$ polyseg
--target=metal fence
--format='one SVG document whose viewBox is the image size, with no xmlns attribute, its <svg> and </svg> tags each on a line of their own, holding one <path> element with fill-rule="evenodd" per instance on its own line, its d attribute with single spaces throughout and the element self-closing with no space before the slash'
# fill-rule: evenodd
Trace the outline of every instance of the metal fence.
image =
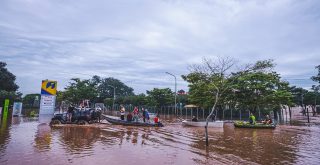
<svg viewBox="0 0 320 165">
<path fill-rule="evenodd" d="M 205 120 L 210 113 L 212 109 L 206 109 L 198 107 L 199 108 L 190 108 L 178 107 L 177 106 L 176 111 L 174 106 L 163 106 L 159 107 L 153 106 L 142 106 L 126 105 L 122 105 L 126 108 L 126 112 L 132 112 L 134 108 L 134 107 L 138 107 L 141 112 L 142 107 L 150 113 L 154 113 L 157 114 L 161 116 L 161 118 L 167 118 L 178 117 L 184 119 L 190 120 L 194 116 L 198 118 L 200 120 Z M 248 120 L 250 115 L 250 111 L 248 110 L 240 109 L 242 110 L 229 109 L 226 109 L 222 110 L 218 110 L 214 112 L 216 117 L 216 120 Z M 289 121 L 288 112 L 289 111 L 285 109 L 277 112 L 276 113 L 275 115 L 273 111 L 265 110 L 257 110 L 255 114 L 257 120 L 264 120 L 266 114 L 269 114 L 271 118 L 272 118 L 276 121 L 283 122 Z M 114 105 L 114 107 L 110 106 L 105 106 L 104 111 L 105 113 L 109 111 L 114 111 L 116 112 L 120 110 L 120 105 Z"/>
</svg>

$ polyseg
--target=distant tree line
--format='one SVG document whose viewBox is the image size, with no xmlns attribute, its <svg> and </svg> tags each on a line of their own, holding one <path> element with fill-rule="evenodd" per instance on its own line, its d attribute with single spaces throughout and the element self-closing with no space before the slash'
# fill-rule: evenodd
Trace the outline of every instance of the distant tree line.
<svg viewBox="0 0 320 165">
<path fill-rule="evenodd" d="M 230 58 L 219 58 L 215 60 L 209 59 L 203 59 L 203 64 L 191 65 L 189 69 L 190 73 L 181 77 L 189 83 L 189 102 L 193 103 L 202 107 L 208 108 L 214 106 L 213 109 L 221 111 L 227 107 L 236 110 L 246 109 L 254 113 L 258 110 L 272 111 L 276 111 L 280 109 L 284 106 L 292 107 L 297 105 L 302 106 L 311 106 L 315 109 L 316 104 L 320 102 L 319 94 L 320 72 L 319 66 L 315 67 L 318 69 L 319 74 L 310 78 L 319 84 L 317 85 L 313 85 L 311 90 L 307 90 L 299 87 L 294 86 L 290 87 L 288 82 L 281 80 L 281 76 L 276 72 L 274 70 L 275 63 L 271 60 L 258 61 L 253 64 L 248 64 L 242 67 L 236 66 L 235 60 Z"/>
<path fill-rule="evenodd" d="M 202 64 L 197 64 L 189 66 L 189 73 L 181 77 L 189 83 L 189 90 L 187 94 L 182 90 L 178 91 L 177 103 L 188 104 L 193 104 L 207 109 L 215 105 L 215 110 L 221 110 L 227 107 L 235 109 L 247 109 L 254 112 L 258 109 L 270 111 L 279 109 L 282 105 L 293 106 L 297 105 L 302 106 L 312 106 L 315 110 L 316 104 L 320 104 L 320 97 L 319 93 L 320 85 L 320 65 L 316 67 L 318 74 L 310 78 L 317 83 L 309 90 L 300 87 L 290 86 L 288 82 L 281 80 L 281 76 L 274 70 L 275 63 L 271 60 L 258 61 L 253 64 L 248 64 L 242 67 L 236 66 L 235 60 L 226 58 L 219 58 L 216 60 L 208 59 L 204 59 Z M 94 76 L 90 79 L 86 79 L 82 80 L 78 78 L 72 78 L 63 91 L 58 91 L 57 96 L 58 103 L 64 101 L 75 104 L 79 104 L 83 100 L 87 99 L 94 103 L 104 103 L 109 106 L 113 105 L 114 91 L 116 96 L 114 102 L 116 104 L 130 104 L 140 106 L 146 105 L 151 106 L 165 106 L 174 105 L 174 92 L 169 88 L 162 89 L 158 88 L 147 90 L 145 94 L 135 94 L 133 89 L 117 79 L 111 77 L 103 78 L 98 76 Z M 2 106 L 6 97 L 13 101 L 23 101 L 24 106 L 29 107 L 39 107 L 40 94 L 28 94 L 21 98 L 22 94 L 18 90 L 18 86 L 15 82 L 16 77 L 6 69 L 6 63 L 0 61 L 0 106 Z"/>
<path fill-rule="evenodd" d="M 77 105 L 83 100 L 89 100 L 93 103 L 104 103 L 110 106 L 113 104 L 113 99 L 115 104 L 129 104 L 139 106 L 155 106 L 159 107 L 174 104 L 174 93 L 168 88 L 161 89 L 155 88 L 151 90 L 147 90 L 145 94 L 134 94 L 133 89 L 125 84 L 119 80 L 111 77 L 106 78 L 102 78 L 98 76 L 94 76 L 90 79 L 81 80 L 77 78 L 70 79 L 71 81 L 64 91 L 58 91 L 57 98 L 58 102 L 65 101 Z M 178 100 L 183 101 L 183 104 L 187 103 L 185 97 L 181 96 L 182 97 L 178 97 Z M 114 92 L 115 94 L 115 101 L 114 98 Z"/>
</svg>

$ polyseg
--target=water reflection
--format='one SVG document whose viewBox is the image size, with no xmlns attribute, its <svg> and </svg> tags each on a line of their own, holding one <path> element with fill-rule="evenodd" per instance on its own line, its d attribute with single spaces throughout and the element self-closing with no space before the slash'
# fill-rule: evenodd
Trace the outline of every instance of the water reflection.
<svg viewBox="0 0 320 165">
<path fill-rule="evenodd" d="M 101 132 L 99 128 L 85 127 L 78 127 L 74 126 L 72 127 L 66 127 L 58 129 L 56 128 L 52 130 L 54 131 L 58 131 L 60 135 L 59 140 L 60 144 L 65 147 L 66 152 L 73 153 L 81 153 L 82 151 L 86 151 L 92 149 L 94 144 L 97 140 L 100 140 L 100 132 Z"/>
<path fill-rule="evenodd" d="M 36 135 L 34 141 L 35 139 L 35 146 L 40 152 L 43 151 L 48 151 L 50 148 L 50 144 L 52 140 L 51 131 L 51 129 L 49 125 L 45 123 L 42 123 L 37 126 L 37 130 Z"/>
<path fill-rule="evenodd" d="M 204 128 L 199 128 L 183 127 L 178 123 L 167 123 L 167 126 L 162 128 L 138 127 L 126 127 L 108 124 L 102 125 L 76 126 L 70 125 L 62 127 L 51 127 L 46 124 L 41 124 L 36 121 L 25 119 L 18 119 L 14 118 L 11 126 L 10 122 L 1 125 L 0 144 L 0 164 L 13 164 L 18 161 L 25 165 L 32 164 L 97 164 L 109 162 L 107 164 L 150 164 L 150 160 L 162 164 L 256 164 L 319 164 L 319 146 L 320 128 L 315 126 L 313 127 L 281 126 L 274 130 L 264 129 L 246 129 L 234 128 L 232 124 L 228 124 L 222 129 L 209 129 L 209 147 L 205 147 Z"/>
<path fill-rule="evenodd" d="M 8 119 L 4 118 L 1 120 L 0 121 L 0 125 L 1 123 L 0 128 L 0 164 L 2 164 L 6 162 L 7 161 L 3 158 L 5 157 L 7 153 L 5 151 L 9 142 L 10 138 L 11 134 L 10 136 L 9 130 L 10 124 L 10 119 L 8 122 Z M 1 114 L 0 116 L 1 118 Z"/>
</svg>

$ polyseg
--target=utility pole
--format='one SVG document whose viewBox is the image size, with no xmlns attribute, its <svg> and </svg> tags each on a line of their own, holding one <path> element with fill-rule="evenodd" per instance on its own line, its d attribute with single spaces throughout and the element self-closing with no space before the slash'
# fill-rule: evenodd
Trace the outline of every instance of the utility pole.
<svg viewBox="0 0 320 165">
<path fill-rule="evenodd" d="M 177 107 L 176 103 L 177 91 L 177 87 L 176 76 L 168 72 L 165 72 L 165 73 L 170 75 L 174 77 L 175 79 L 175 112 L 176 116 L 177 114 L 176 105 Z"/>
</svg>

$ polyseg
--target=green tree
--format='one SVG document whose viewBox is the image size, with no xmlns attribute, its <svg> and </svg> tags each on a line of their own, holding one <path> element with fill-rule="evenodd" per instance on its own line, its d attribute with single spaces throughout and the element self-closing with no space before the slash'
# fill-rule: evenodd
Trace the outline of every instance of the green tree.
<svg viewBox="0 0 320 165">
<path fill-rule="evenodd" d="M 320 65 L 319 65 L 314 68 L 318 69 L 318 72 L 316 76 L 312 76 L 311 79 L 316 82 L 320 83 Z"/>
<path fill-rule="evenodd" d="M 274 66 L 273 61 L 271 60 L 266 60 L 264 61 L 259 61 L 255 64 L 244 71 L 238 72 L 234 75 L 233 79 L 234 79 L 232 87 L 236 92 L 234 92 L 235 97 L 234 98 L 238 106 L 242 108 L 248 109 L 252 112 L 255 113 L 258 108 L 262 109 L 265 108 L 270 109 L 268 110 L 280 109 L 281 105 L 287 105 L 291 104 L 291 100 L 292 96 L 289 90 L 289 85 L 286 81 L 281 81 L 281 77 L 276 72 L 272 71 Z"/>
<path fill-rule="evenodd" d="M 230 71 L 235 63 L 233 59 L 227 58 L 218 57 L 215 61 L 208 59 L 204 58 L 202 64 L 198 65 L 194 65 L 190 66 L 190 73 L 187 75 L 183 75 L 182 78 L 189 83 L 189 89 L 190 101 L 195 103 L 200 106 L 207 107 L 212 106 L 211 113 L 207 116 L 205 130 L 206 144 L 208 147 L 208 131 L 207 129 L 208 123 L 216 108 L 219 104 L 227 95 L 226 91 L 230 90 L 230 79 L 231 73 Z"/>
<path fill-rule="evenodd" d="M 304 89 L 300 87 L 292 86 L 293 87 L 289 87 L 291 88 L 289 89 L 292 95 L 293 96 L 292 101 L 294 105 L 301 106 L 302 108 L 303 104 L 303 98 L 306 93 L 308 93 L 308 90 Z"/>
<path fill-rule="evenodd" d="M 158 107 L 167 105 L 174 104 L 174 94 L 171 90 L 170 88 L 158 89 L 160 88 L 154 88 L 154 89 L 146 92 L 147 94 L 147 104 L 151 106 L 156 106 Z"/>
<path fill-rule="evenodd" d="M 74 104 L 79 104 L 80 102 L 81 101 L 86 99 L 90 100 L 94 100 L 97 98 L 98 94 L 96 88 L 96 84 L 92 83 L 92 81 L 88 80 L 81 80 L 78 78 L 73 78 L 71 83 L 70 81 L 69 85 L 65 88 L 65 90 L 62 94 L 61 98 L 66 101 L 68 101 Z"/>
<path fill-rule="evenodd" d="M 35 107 L 39 107 L 40 105 L 40 94 L 28 94 L 24 96 L 22 100 L 23 104 L 23 107 L 29 107 L 27 108 Z"/>
<path fill-rule="evenodd" d="M 316 110 L 316 105 L 320 103 L 319 101 L 320 97 L 319 95 L 320 87 L 320 65 L 319 65 L 314 68 L 318 69 L 318 72 L 316 76 L 312 76 L 311 79 L 316 82 L 318 82 L 318 84 L 317 85 L 313 85 L 312 87 L 312 91 L 313 90 L 315 94 L 314 103 L 314 107 Z"/>
<path fill-rule="evenodd" d="M 113 98 L 114 96 L 114 88 L 112 87 L 115 87 L 115 91 L 116 97 L 132 96 L 134 95 L 133 90 L 133 88 L 129 87 L 119 80 L 111 77 L 105 78 L 100 78 L 97 76 L 92 79 L 93 82 L 98 82 L 97 85 L 97 90 L 99 99 L 100 97 L 99 101 L 102 101 L 107 98 Z"/>
<path fill-rule="evenodd" d="M 181 94 L 183 95 L 177 95 L 177 99 L 179 104 L 180 102 L 182 106 L 184 106 L 188 104 L 189 104 L 189 95 L 185 94 Z"/>
<path fill-rule="evenodd" d="M 4 106 L 3 105 L 5 99 L 10 99 L 12 103 L 13 100 L 20 100 L 22 94 L 17 91 L 19 87 L 15 82 L 16 78 L 16 76 L 7 70 L 6 65 L 8 65 L 4 62 L 1 62 L 0 60 L 0 106 Z"/>
</svg>

